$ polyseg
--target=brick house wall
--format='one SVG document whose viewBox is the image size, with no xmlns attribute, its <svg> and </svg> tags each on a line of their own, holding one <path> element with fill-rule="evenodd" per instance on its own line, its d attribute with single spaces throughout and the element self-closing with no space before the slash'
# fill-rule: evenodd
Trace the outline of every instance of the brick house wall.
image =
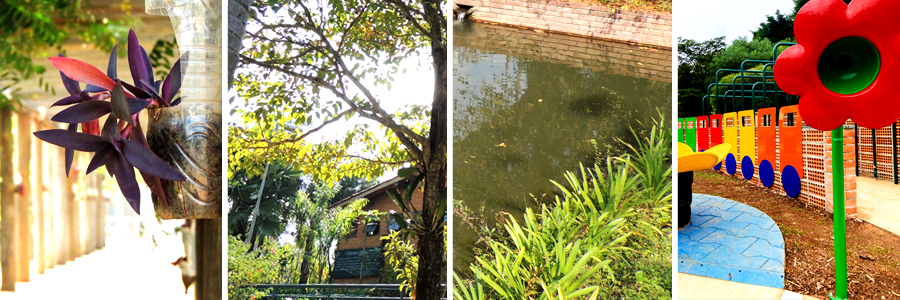
<svg viewBox="0 0 900 300">
<path fill-rule="evenodd" d="M 353 233 L 338 243 L 337 250 L 346 250 L 376 247 L 381 247 L 385 242 L 380 238 L 389 234 L 390 217 L 386 216 L 381 218 L 376 235 L 366 236 L 365 231 L 365 224 L 361 217 L 354 235 Z M 333 207 L 352 202 L 350 199 L 357 198 L 365 198 L 369 200 L 362 210 L 369 211 L 377 210 L 384 213 L 388 213 L 392 210 L 399 211 L 399 208 L 387 194 L 385 191 L 389 188 L 393 188 L 393 185 L 389 187 L 364 191 L 359 194 L 340 201 L 332 205 Z M 413 193 L 412 203 L 418 209 L 423 208 L 423 194 L 420 190 Z M 356 283 L 360 282 L 360 278 L 337 278 L 334 283 Z M 362 282 L 367 283 L 378 283 L 380 279 L 378 276 L 362 277 Z M 405 193 L 405 189 L 409 180 L 405 180 L 397 183 L 397 186 L 400 190 L 401 194 Z M 386 265 L 382 262 L 382 266 Z"/>
<path fill-rule="evenodd" d="M 668 13 L 634 11 L 610 8 L 600 5 L 586 3 L 565 1 L 515 0 L 455 0 L 454 4 L 477 7 L 471 17 L 475 20 L 544 30 L 548 31 L 645 45 L 672 49 L 672 16 Z"/>
</svg>

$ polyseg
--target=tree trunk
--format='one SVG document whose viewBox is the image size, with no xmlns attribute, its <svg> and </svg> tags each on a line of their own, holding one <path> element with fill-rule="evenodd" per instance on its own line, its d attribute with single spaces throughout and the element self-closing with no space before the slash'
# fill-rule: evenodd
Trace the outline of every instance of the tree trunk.
<svg viewBox="0 0 900 300">
<path fill-rule="evenodd" d="M 0 284 L 0 290 L 5 291 L 15 291 L 15 285 L 17 277 L 16 246 L 15 242 L 17 214 L 14 196 L 13 168 L 12 109 L 8 105 L 0 109 L 0 268 L 2 268 L 2 284 Z"/>
<path fill-rule="evenodd" d="M 298 283 L 301 284 L 307 284 L 309 279 L 309 275 L 311 267 L 312 253 L 314 249 L 314 235 L 312 229 L 307 238 L 303 253 L 303 258 L 300 270 L 301 274 Z"/>
<path fill-rule="evenodd" d="M 423 197 L 423 217 L 427 225 L 431 225 L 436 216 L 446 216 L 446 206 L 438 202 L 446 200 L 447 176 L 447 52 L 442 43 L 432 40 L 432 55 L 435 77 L 428 150 L 425 154 L 425 188 Z M 419 263 L 417 275 L 416 294 L 416 299 L 425 300 L 436 300 L 444 296 L 440 287 L 445 273 L 446 260 L 445 251 L 444 230 L 441 225 L 428 232 L 420 233 L 418 237 L 418 249 Z M 425 3 L 426 17 L 432 25 L 432 30 L 439 35 L 443 35 L 438 22 L 445 22 L 439 10 L 431 9 L 430 5 Z M 444 211 L 437 211 L 439 207 L 445 207 Z M 440 217 L 436 222 L 441 222 Z"/>
<path fill-rule="evenodd" d="M 238 55 L 242 47 L 243 37 L 246 31 L 246 26 L 249 19 L 249 13 L 252 0 L 229 0 L 228 13 L 228 32 L 229 36 L 228 49 L 228 89 L 232 87 L 234 73 L 238 62 Z"/>
</svg>

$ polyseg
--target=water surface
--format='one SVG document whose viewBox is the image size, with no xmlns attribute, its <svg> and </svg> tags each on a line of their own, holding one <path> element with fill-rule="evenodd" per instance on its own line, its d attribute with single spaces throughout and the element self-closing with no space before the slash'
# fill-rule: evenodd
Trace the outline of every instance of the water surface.
<svg viewBox="0 0 900 300">
<path fill-rule="evenodd" d="M 615 137 L 633 141 L 629 128 L 657 116 L 660 109 L 668 118 L 671 114 L 671 51 L 541 32 L 467 22 L 454 27 L 453 71 L 454 173 L 453 180 L 454 198 L 477 211 L 483 210 L 483 216 L 493 225 L 497 213 L 503 211 L 520 218 L 526 207 L 536 205 L 531 195 L 551 198 L 556 189 L 549 180 L 564 181 L 563 172 L 577 169 L 579 163 L 592 164 L 596 147 L 591 140 L 605 153 L 606 144 L 616 148 Z M 454 270 L 461 274 L 469 274 L 468 264 L 472 263 L 477 236 L 459 217 L 454 217 Z"/>
</svg>

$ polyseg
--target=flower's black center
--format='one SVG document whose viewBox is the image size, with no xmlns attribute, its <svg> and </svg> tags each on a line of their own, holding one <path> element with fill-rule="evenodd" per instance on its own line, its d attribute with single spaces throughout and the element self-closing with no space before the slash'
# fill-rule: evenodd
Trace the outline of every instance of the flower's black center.
<svg viewBox="0 0 900 300">
<path fill-rule="evenodd" d="M 821 81 L 826 88 L 838 94 L 853 94 L 863 90 L 871 85 L 879 73 L 880 67 L 879 51 L 870 41 L 860 37 L 844 37 L 829 44 L 822 52 L 818 62 L 818 74 Z"/>
</svg>

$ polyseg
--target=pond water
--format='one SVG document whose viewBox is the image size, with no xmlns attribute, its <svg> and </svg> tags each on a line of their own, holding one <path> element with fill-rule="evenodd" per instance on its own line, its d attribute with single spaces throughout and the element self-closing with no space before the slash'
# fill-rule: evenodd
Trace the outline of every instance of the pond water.
<svg viewBox="0 0 900 300">
<path fill-rule="evenodd" d="M 592 164 L 598 147 L 604 155 L 608 145 L 621 150 L 614 138 L 633 141 L 629 126 L 639 126 L 638 121 L 646 123 L 663 113 L 666 118 L 671 118 L 671 51 L 522 29 L 467 22 L 454 25 L 453 74 L 454 86 L 453 97 L 454 169 L 453 180 L 454 198 L 480 214 L 492 225 L 497 221 L 497 213 L 503 211 L 520 218 L 526 207 L 536 205 L 533 196 L 550 200 L 557 190 L 550 180 L 561 182 L 566 171 L 575 171 L 580 163 Z M 456 215 L 454 221 L 454 271 L 468 277 L 477 235 Z"/>
</svg>

